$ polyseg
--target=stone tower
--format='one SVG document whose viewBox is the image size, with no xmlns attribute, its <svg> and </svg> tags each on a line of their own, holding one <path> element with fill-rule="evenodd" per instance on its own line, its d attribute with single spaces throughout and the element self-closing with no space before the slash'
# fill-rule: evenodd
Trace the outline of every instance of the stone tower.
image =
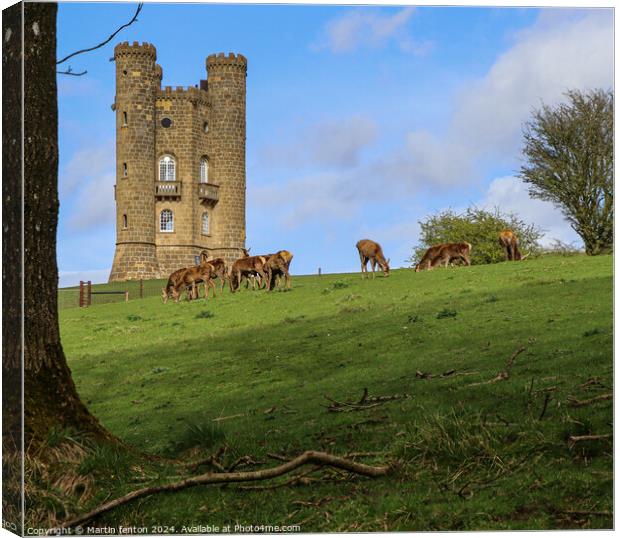
<svg viewBox="0 0 620 538">
<path fill-rule="evenodd" d="M 117 179 L 115 188 L 117 241 L 110 281 L 162 278 L 177 269 L 195 264 L 195 256 L 205 249 L 212 257 L 223 257 L 229 264 L 240 256 L 245 245 L 245 194 L 246 80 L 247 60 L 241 55 L 210 55 L 206 62 L 208 78 L 195 87 L 161 88 L 162 68 L 156 64 L 156 50 L 151 44 L 120 43 L 115 47 L 116 77 L 117 88 L 115 102 L 117 137 Z"/>
</svg>

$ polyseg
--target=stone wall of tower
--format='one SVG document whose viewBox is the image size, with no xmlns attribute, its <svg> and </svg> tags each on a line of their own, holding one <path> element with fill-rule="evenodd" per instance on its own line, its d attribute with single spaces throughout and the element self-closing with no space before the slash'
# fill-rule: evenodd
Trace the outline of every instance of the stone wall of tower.
<svg viewBox="0 0 620 538">
<path fill-rule="evenodd" d="M 117 280 L 161 278 L 182 267 L 193 265 L 198 254 L 205 249 L 212 257 L 223 257 L 230 263 L 239 257 L 245 244 L 245 141 L 246 59 L 240 55 L 216 55 L 207 57 L 208 91 L 201 83 L 201 88 L 161 88 L 162 68 L 156 64 L 155 48 L 151 45 L 122 43 L 115 48 L 117 91 L 115 106 L 117 121 L 117 246 L 110 281 Z M 168 196 L 158 190 L 160 158 L 165 155 L 173 156 L 176 166 L 176 183 L 181 189 Z M 200 160 L 206 158 L 209 164 L 208 183 L 215 185 L 219 194 L 219 200 L 200 196 Z M 172 210 L 174 217 L 174 231 L 160 231 L 160 214 L 165 209 Z M 209 217 L 209 233 L 203 233 L 202 218 L 205 211 Z"/>
<path fill-rule="evenodd" d="M 116 218 L 116 250 L 109 281 L 151 278 L 159 275 L 155 244 L 154 199 L 154 160 L 155 138 L 154 119 L 155 91 L 159 84 L 159 73 L 156 64 L 156 52 L 153 45 L 121 43 L 115 47 L 114 56 L 116 64 L 116 95 L 114 107 L 116 114 L 116 169 L 117 181 L 115 191 L 117 213 Z"/>
<path fill-rule="evenodd" d="M 209 129 L 212 133 L 209 158 L 214 182 L 219 185 L 220 197 L 214 216 L 215 231 L 212 246 L 212 255 L 221 256 L 230 261 L 239 257 L 245 244 L 245 206 L 246 184 L 245 161 L 246 123 L 246 85 L 247 59 L 241 55 L 219 53 L 208 57 L 206 63 L 208 75 L 208 87 L 209 101 L 211 105 Z"/>
</svg>

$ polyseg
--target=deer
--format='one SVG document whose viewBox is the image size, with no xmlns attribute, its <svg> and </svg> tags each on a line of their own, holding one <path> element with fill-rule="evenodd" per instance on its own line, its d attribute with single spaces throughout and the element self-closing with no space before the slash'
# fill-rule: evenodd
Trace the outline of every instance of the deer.
<svg viewBox="0 0 620 538">
<path fill-rule="evenodd" d="M 243 277 L 247 278 L 250 276 L 257 275 L 261 280 L 265 278 L 263 267 L 267 260 L 265 256 L 246 256 L 236 260 L 232 265 L 229 277 L 230 289 L 233 294 L 239 287 Z"/>
<path fill-rule="evenodd" d="M 362 280 L 367 276 L 367 264 L 370 260 L 374 280 L 375 277 L 375 269 L 378 264 L 382 270 L 385 277 L 389 277 L 389 259 L 385 259 L 381 246 L 374 241 L 367 239 L 362 239 L 355 244 L 360 257 L 362 274 Z"/>
<path fill-rule="evenodd" d="M 215 284 L 212 279 L 216 276 L 216 269 L 209 263 L 202 263 L 199 265 L 180 269 L 172 273 L 169 278 L 166 286 L 162 291 L 162 297 L 165 304 L 170 296 L 174 297 L 174 302 L 178 303 L 181 295 L 183 291 L 187 290 L 188 294 L 188 300 L 194 299 L 199 297 L 199 291 L 197 286 L 201 283 L 204 283 L 205 293 L 205 299 L 208 299 L 209 288 L 213 288 L 213 294 L 215 297 Z"/>
<path fill-rule="evenodd" d="M 416 265 L 415 270 L 417 272 L 424 270 L 430 270 L 442 265 L 446 268 L 450 262 L 455 259 L 461 259 L 467 266 L 471 265 L 470 256 L 472 245 L 466 242 L 459 243 L 448 243 L 436 245 L 429 247 L 418 264 Z"/>
<path fill-rule="evenodd" d="M 515 233 L 510 230 L 505 230 L 499 233 L 499 243 L 501 247 L 505 250 L 506 256 L 507 261 L 518 261 L 526 259 L 529 253 L 524 256 L 521 253 L 518 248 L 519 242 L 518 238 Z"/>
<path fill-rule="evenodd" d="M 438 244 L 440 245 L 435 245 L 428 248 L 421 259 L 418 263 L 415 268 L 415 272 L 419 272 L 423 270 L 429 270 L 435 267 L 433 263 L 439 254 L 440 251 L 444 244 Z"/>
<path fill-rule="evenodd" d="M 179 286 L 181 282 L 184 273 L 187 271 L 188 267 L 186 267 L 177 270 L 170 274 L 166 286 L 162 290 L 162 299 L 164 304 L 166 304 L 169 297 L 173 295 L 173 290 Z"/>
<path fill-rule="evenodd" d="M 207 263 L 213 266 L 215 273 L 215 278 L 220 278 L 220 293 L 223 293 L 225 283 L 228 278 L 228 269 L 224 259 L 222 258 L 217 258 L 209 259 L 208 252 L 204 250 L 200 254 L 200 264 Z"/>
<path fill-rule="evenodd" d="M 289 251 L 284 250 L 269 256 L 263 267 L 266 278 L 266 288 L 268 292 L 274 289 L 276 285 L 276 281 L 278 277 L 284 277 L 286 282 L 286 286 L 289 290 L 291 287 L 291 279 L 289 271 L 289 267 L 293 256 Z"/>
</svg>

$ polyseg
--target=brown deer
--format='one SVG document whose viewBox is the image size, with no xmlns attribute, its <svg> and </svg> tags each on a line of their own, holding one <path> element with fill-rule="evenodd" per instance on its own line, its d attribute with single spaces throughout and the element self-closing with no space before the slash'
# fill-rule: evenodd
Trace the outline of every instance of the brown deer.
<svg viewBox="0 0 620 538">
<path fill-rule="evenodd" d="M 200 254 L 200 260 L 201 264 L 208 263 L 213 266 L 215 273 L 215 278 L 220 278 L 220 291 L 222 294 L 225 284 L 226 280 L 228 280 L 228 269 L 224 259 L 222 258 L 217 258 L 209 259 L 207 251 L 202 250 Z"/>
<path fill-rule="evenodd" d="M 279 277 L 283 277 L 286 282 L 286 286 L 289 290 L 291 287 L 291 279 L 289 271 L 289 267 L 293 256 L 290 252 L 284 250 L 270 256 L 264 264 L 263 268 L 266 278 L 266 288 L 268 292 L 275 288 L 277 279 Z"/>
<path fill-rule="evenodd" d="M 462 260 L 467 266 L 471 265 L 470 256 L 472 245 L 466 242 L 448 243 L 436 245 L 429 247 L 416 267 L 414 271 L 419 272 L 423 270 L 430 270 L 442 265 L 446 268 L 450 262 L 456 259 Z"/>
<path fill-rule="evenodd" d="M 188 300 L 194 299 L 199 297 L 198 285 L 204 282 L 205 294 L 205 299 L 208 299 L 209 288 L 213 288 L 213 294 L 215 297 L 215 283 L 212 281 L 215 276 L 215 268 L 210 263 L 202 264 L 196 266 L 180 269 L 170 275 L 167 286 L 162 291 L 162 297 L 165 304 L 169 296 L 173 297 L 175 303 L 178 303 L 183 290 L 188 292 Z"/>
<path fill-rule="evenodd" d="M 233 263 L 229 277 L 230 288 L 231 292 L 236 291 L 240 286 L 242 278 L 248 278 L 251 276 L 257 275 L 261 280 L 265 278 L 263 267 L 266 261 L 265 256 L 248 256 L 246 257 L 240 258 Z"/>
<path fill-rule="evenodd" d="M 446 268 L 451 261 L 461 259 L 467 267 L 471 265 L 470 256 L 472 245 L 466 242 L 461 242 L 459 243 L 448 243 L 443 245 L 433 262 L 433 266 L 437 266 L 442 264 Z"/>
<path fill-rule="evenodd" d="M 361 264 L 362 274 L 362 278 L 367 277 L 367 264 L 370 260 L 374 279 L 375 276 L 375 269 L 378 264 L 386 277 L 389 276 L 389 260 L 385 259 L 381 246 L 377 243 L 368 239 L 362 239 L 356 243 L 356 247 L 359 253 Z"/>
<path fill-rule="evenodd" d="M 419 272 L 423 270 L 429 270 L 435 267 L 433 264 L 434 261 L 438 256 L 441 249 L 444 245 L 440 244 L 429 247 L 424 254 L 422 258 L 418 263 L 415 268 L 415 272 Z"/>
<path fill-rule="evenodd" d="M 530 254 L 522 255 L 518 248 L 519 242 L 518 237 L 510 230 L 505 230 L 499 233 L 499 243 L 501 247 L 505 250 L 506 256 L 507 261 L 518 261 L 523 260 Z"/>
<path fill-rule="evenodd" d="M 215 268 L 209 263 L 205 263 L 197 266 L 190 267 L 183 273 L 179 286 L 174 289 L 173 294 L 178 294 L 178 296 L 183 289 L 191 288 L 191 294 L 192 298 L 199 298 L 198 284 L 204 283 L 205 295 L 205 299 L 208 299 L 209 289 L 212 288 L 214 298 L 216 293 L 216 287 L 213 279 L 215 276 Z"/>
<path fill-rule="evenodd" d="M 163 303 L 166 304 L 169 297 L 173 295 L 173 290 L 178 287 L 182 279 L 183 275 L 188 268 L 186 267 L 177 270 L 170 274 L 166 286 L 162 290 L 162 295 Z"/>
</svg>

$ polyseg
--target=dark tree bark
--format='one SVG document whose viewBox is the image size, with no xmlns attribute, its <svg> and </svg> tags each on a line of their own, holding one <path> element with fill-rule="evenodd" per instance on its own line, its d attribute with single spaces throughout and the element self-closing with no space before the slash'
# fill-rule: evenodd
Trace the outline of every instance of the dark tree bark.
<svg viewBox="0 0 620 538">
<path fill-rule="evenodd" d="M 22 347 L 22 199 L 21 195 L 22 161 L 22 101 L 21 96 L 22 79 L 21 75 L 22 57 L 21 39 L 22 27 L 22 4 L 17 4 L 4 10 L 2 18 L 3 58 L 3 93 L 2 116 L 3 146 L 2 184 L 3 204 L 2 248 L 3 260 L 2 279 L 3 283 L 2 320 L 3 337 L 2 341 L 3 391 L 3 519 L 9 530 L 21 533 L 22 501 L 21 497 L 22 415 L 22 394 L 21 369 Z"/>
<path fill-rule="evenodd" d="M 24 412 L 25 446 L 43 441 L 51 428 L 70 428 L 101 438 L 114 439 L 89 412 L 79 398 L 60 341 L 57 301 L 58 275 L 56 256 L 56 239 L 59 203 L 58 198 L 58 121 L 56 75 L 56 19 L 57 5 L 53 3 L 24 3 L 24 186 L 23 213 L 25 266 L 24 271 Z M 5 334 L 5 338 L 16 339 L 20 334 Z M 19 184 L 12 187 L 19 193 Z"/>
</svg>

